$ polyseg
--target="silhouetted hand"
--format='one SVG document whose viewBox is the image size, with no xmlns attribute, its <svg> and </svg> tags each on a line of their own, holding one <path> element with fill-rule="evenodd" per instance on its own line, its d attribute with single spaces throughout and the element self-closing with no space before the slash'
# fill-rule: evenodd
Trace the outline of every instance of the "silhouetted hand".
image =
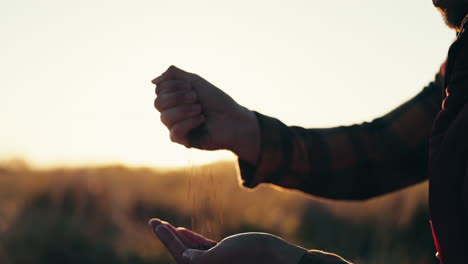
<svg viewBox="0 0 468 264">
<path fill-rule="evenodd" d="M 175 228 L 167 222 L 163 222 L 157 219 L 151 219 L 150 225 L 160 240 L 167 248 L 178 264 L 279 264 L 297 264 L 308 250 L 291 244 L 278 237 L 269 234 L 261 233 L 248 233 L 231 236 L 217 243 L 185 228 Z"/>
<path fill-rule="evenodd" d="M 170 137 L 172 141 L 188 147 L 194 147 L 205 150 L 229 149 L 245 160 L 255 163 L 259 152 L 259 129 L 255 114 L 251 111 L 235 102 L 230 96 L 196 74 L 188 73 L 171 65 L 163 74 L 152 81 L 156 86 L 155 108 L 161 113 L 161 121 L 170 131 Z"/>
</svg>

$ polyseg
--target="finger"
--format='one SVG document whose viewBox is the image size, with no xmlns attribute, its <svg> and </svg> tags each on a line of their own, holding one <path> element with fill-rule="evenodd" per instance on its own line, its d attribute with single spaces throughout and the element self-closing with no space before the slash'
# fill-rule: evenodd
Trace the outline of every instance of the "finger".
<svg viewBox="0 0 468 264">
<path fill-rule="evenodd" d="M 157 228 L 158 227 L 161 225 L 168 225 L 169 223 L 156 218 L 152 218 L 149 222 L 148 224 L 152 229 L 155 233 Z"/>
<path fill-rule="evenodd" d="M 190 143 L 188 138 L 187 137 L 188 133 L 193 129 L 205 122 L 205 118 L 202 114 L 195 116 L 176 123 L 170 128 L 170 138 L 172 142 L 176 142 L 183 145 L 187 147 L 190 147 Z"/>
<path fill-rule="evenodd" d="M 160 76 L 155 79 L 151 82 L 157 85 L 164 82 L 168 80 L 173 80 L 177 79 L 182 80 L 190 80 L 190 78 L 192 74 L 184 71 L 172 65 Z"/>
<path fill-rule="evenodd" d="M 164 225 L 170 229 L 180 240 L 186 247 L 187 248 L 195 249 L 200 250 L 207 250 L 217 245 L 217 242 L 214 241 L 206 238 L 201 235 L 182 227 L 176 228 L 169 223 L 164 222 Z"/>
<path fill-rule="evenodd" d="M 168 224 L 170 223 L 161 220 L 157 218 L 153 218 L 149 221 L 148 225 L 153 229 L 154 232 L 155 230 L 159 225 Z"/>
<path fill-rule="evenodd" d="M 184 245 L 189 248 L 196 248 L 191 245 L 189 240 L 187 240 L 187 238 L 178 232 L 176 228 L 169 223 L 158 219 L 151 219 L 149 223 L 151 227 L 155 230 L 159 225 L 164 225 L 168 227 L 173 233 L 177 235 L 177 236 Z"/>
<path fill-rule="evenodd" d="M 149 221 L 149 225 L 153 230 L 158 237 L 159 237 L 159 227 L 164 226 L 169 228 L 175 235 L 176 233 L 176 229 L 170 224 L 169 223 L 156 218 L 154 218 Z M 182 248 L 186 249 L 186 247 L 183 242 L 182 244 Z M 166 245 L 163 240 L 163 239 L 160 238 L 161 241 Z M 180 249 L 180 244 L 178 249 L 179 251 Z M 179 241 L 182 242 L 184 241 Z"/>
<path fill-rule="evenodd" d="M 181 80 L 171 80 L 164 82 L 157 85 L 155 91 L 156 95 L 158 95 L 162 93 L 169 92 L 186 91 L 191 90 L 191 86 L 190 82 L 185 81 Z"/>
<path fill-rule="evenodd" d="M 187 104 L 192 104 L 196 102 L 197 100 L 197 96 L 195 92 L 193 91 L 181 91 L 183 92 L 163 93 L 159 94 L 156 98 L 154 104 L 155 108 L 160 112 L 167 109 L 174 107 L 178 105 Z"/>
<path fill-rule="evenodd" d="M 211 248 L 218 243 L 214 241 L 206 238 L 192 231 L 185 228 L 176 228 L 168 222 L 162 221 L 158 219 L 151 219 L 149 223 L 153 230 L 160 225 L 164 225 L 168 227 L 180 240 L 184 244 L 186 248 L 199 249 L 204 247 L 207 248 L 207 247 Z"/>
<path fill-rule="evenodd" d="M 201 112 L 201 105 L 199 104 L 186 104 L 178 106 L 162 111 L 160 116 L 161 122 L 169 128 L 170 128 L 176 123 L 183 120 L 199 115 Z"/>
<path fill-rule="evenodd" d="M 187 263 L 186 260 L 186 256 L 183 255 L 187 248 L 184 245 L 174 233 L 165 225 L 159 225 L 155 230 L 156 234 L 161 241 L 169 251 L 176 261 L 181 264 L 183 263 Z"/>
<path fill-rule="evenodd" d="M 192 244 L 196 245 L 198 249 L 199 248 L 208 249 L 217 245 L 217 242 L 216 242 L 201 235 L 185 228 L 177 228 L 177 232 L 184 237 L 185 237 L 186 241 L 188 241 Z"/>
<path fill-rule="evenodd" d="M 173 226 L 169 223 L 165 223 L 165 224 L 180 240 L 187 248 L 197 249 L 198 247 L 198 245 L 193 243 L 182 234 L 178 231 L 178 229 Z"/>
</svg>

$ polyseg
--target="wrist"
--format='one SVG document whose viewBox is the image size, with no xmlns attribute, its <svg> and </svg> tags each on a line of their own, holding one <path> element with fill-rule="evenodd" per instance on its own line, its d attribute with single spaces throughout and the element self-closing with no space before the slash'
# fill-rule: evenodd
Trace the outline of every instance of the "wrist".
<svg viewBox="0 0 468 264">
<path fill-rule="evenodd" d="M 248 109 L 241 106 L 241 108 L 238 125 L 235 129 L 234 134 L 234 145 L 229 149 L 237 155 L 239 159 L 246 161 L 252 164 L 252 165 L 256 165 L 260 152 L 260 129 L 257 118 L 254 112 Z"/>
</svg>

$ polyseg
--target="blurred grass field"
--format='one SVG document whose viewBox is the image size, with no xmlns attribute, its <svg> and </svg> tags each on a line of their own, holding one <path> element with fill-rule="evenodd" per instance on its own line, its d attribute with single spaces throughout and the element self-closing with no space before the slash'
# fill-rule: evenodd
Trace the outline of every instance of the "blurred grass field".
<svg viewBox="0 0 468 264">
<path fill-rule="evenodd" d="M 0 161 L 0 263 L 6 264 L 53 263 L 174 263 L 147 225 L 148 219 L 155 217 L 168 221 L 175 225 L 187 227 L 216 240 L 235 233 L 251 231 L 269 232 L 305 247 L 334 252 L 356 263 L 411 264 L 434 263 L 434 249 L 428 224 L 427 197 L 427 182 L 389 195 L 362 202 L 339 202 L 320 199 L 295 191 L 289 191 L 265 185 L 251 191 L 239 186 L 235 162 L 220 162 L 208 165 L 169 169 L 148 168 L 117 165 L 43 169 L 33 168 L 23 161 Z"/>
</svg>

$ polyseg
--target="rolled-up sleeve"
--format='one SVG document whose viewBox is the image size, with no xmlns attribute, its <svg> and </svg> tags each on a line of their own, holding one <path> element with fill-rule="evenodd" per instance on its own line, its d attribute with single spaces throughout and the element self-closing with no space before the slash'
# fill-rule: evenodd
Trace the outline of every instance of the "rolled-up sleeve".
<svg viewBox="0 0 468 264">
<path fill-rule="evenodd" d="M 276 119 L 256 112 L 260 128 L 261 142 L 259 159 L 255 165 L 242 160 L 238 160 L 243 185 L 251 189 L 261 183 L 269 183 L 288 188 L 298 189 L 310 194 L 333 199 L 356 200 L 366 199 L 393 191 L 422 181 L 427 179 L 427 162 L 428 142 L 433 121 L 439 111 L 443 95 L 441 75 L 437 74 L 435 79 L 416 96 L 387 114 L 370 122 L 349 126 L 330 128 L 314 128 L 310 129 L 294 126 L 288 126 Z"/>
</svg>

